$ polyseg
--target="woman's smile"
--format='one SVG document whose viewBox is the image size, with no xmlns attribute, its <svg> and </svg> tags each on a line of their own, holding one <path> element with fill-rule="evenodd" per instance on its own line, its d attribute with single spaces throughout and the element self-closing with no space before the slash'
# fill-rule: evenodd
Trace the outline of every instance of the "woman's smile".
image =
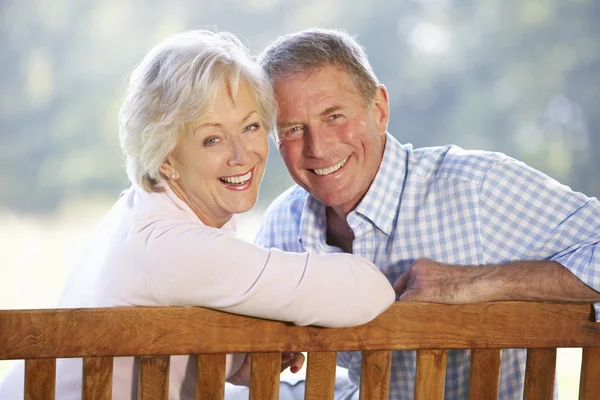
<svg viewBox="0 0 600 400">
<path fill-rule="evenodd" d="M 242 174 L 220 177 L 219 176 L 219 180 L 224 187 L 230 190 L 237 191 L 241 191 L 246 190 L 250 188 L 252 184 L 254 175 L 254 168 L 253 168 L 247 172 Z"/>
</svg>

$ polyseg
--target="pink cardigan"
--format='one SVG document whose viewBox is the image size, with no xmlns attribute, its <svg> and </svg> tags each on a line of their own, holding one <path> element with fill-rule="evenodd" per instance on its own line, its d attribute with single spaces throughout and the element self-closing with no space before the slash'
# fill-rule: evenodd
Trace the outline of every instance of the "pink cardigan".
<svg viewBox="0 0 600 400">
<path fill-rule="evenodd" d="M 325 255 L 290 253 L 260 247 L 235 237 L 236 217 L 221 229 L 205 226 L 186 204 L 168 189 L 165 193 L 150 193 L 132 187 L 117 202 L 105 217 L 69 274 L 59 301 L 58 307 L 165 306 L 201 306 L 234 313 L 292 322 L 298 325 L 318 325 L 330 327 L 343 327 L 363 324 L 380 314 L 395 300 L 395 294 L 389 282 L 372 263 L 359 257 L 341 253 Z M 188 356 L 171 356 L 169 398 L 177 399 L 193 398 L 193 369 Z M 57 371 L 57 399 L 81 399 L 81 359 L 58 360 Z M 113 399 L 130 398 L 135 383 L 133 357 L 114 358 Z M 21 399 L 23 391 L 22 362 L 9 373 L 0 387 L 0 398 Z M 245 355 L 227 355 L 227 377 L 237 370 Z"/>
</svg>

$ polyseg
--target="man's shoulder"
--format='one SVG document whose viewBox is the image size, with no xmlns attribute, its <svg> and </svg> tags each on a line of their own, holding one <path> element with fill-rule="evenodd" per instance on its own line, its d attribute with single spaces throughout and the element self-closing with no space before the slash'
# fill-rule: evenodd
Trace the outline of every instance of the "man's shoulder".
<svg viewBox="0 0 600 400">
<path fill-rule="evenodd" d="M 284 212 L 289 213 L 292 215 L 300 215 L 306 201 L 308 195 L 307 191 L 302 188 L 298 185 L 294 185 L 282 193 L 271 203 L 266 212 L 265 216 Z"/>
<path fill-rule="evenodd" d="M 300 221 L 308 193 L 298 185 L 294 185 L 276 198 L 267 209 L 264 214 L 257 234 L 255 240 L 256 244 L 269 248 L 274 247 L 288 251 L 301 251 L 302 249 L 298 247 L 298 237 L 300 226 Z"/>
<path fill-rule="evenodd" d="M 502 153 L 480 150 L 467 150 L 455 145 L 418 148 L 412 151 L 412 170 L 413 172 L 431 179 L 456 179 L 476 183 L 480 183 L 484 178 L 487 172 L 492 166 L 511 158 Z"/>
<path fill-rule="evenodd" d="M 268 247 L 282 247 L 283 243 L 297 237 L 301 218 L 308 193 L 296 184 L 278 196 L 267 209 L 263 215 L 260 228 L 256 239 L 259 244 Z"/>
</svg>

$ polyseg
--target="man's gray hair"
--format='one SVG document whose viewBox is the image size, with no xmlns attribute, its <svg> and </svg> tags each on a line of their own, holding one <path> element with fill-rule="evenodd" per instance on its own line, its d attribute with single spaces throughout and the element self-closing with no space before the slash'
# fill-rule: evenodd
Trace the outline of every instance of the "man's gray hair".
<svg viewBox="0 0 600 400">
<path fill-rule="evenodd" d="M 365 51 L 355 39 L 343 31 L 337 30 L 315 28 L 282 36 L 273 43 L 266 47 L 258 58 L 259 63 L 273 84 L 279 80 L 295 75 L 310 74 L 325 67 L 334 66 L 347 73 L 356 86 L 366 104 L 370 104 L 376 92 L 379 82 L 369 62 Z"/>
<path fill-rule="evenodd" d="M 224 32 L 196 30 L 174 35 L 166 39 L 150 50 L 139 65 L 133 71 L 124 103 L 119 112 L 119 134 L 122 150 L 126 157 L 126 168 L 129 179 L 133 184 L 151 192 L 163 191 L 164 177 L 159 169 L 172 151 L 188 123 L 199 119 L 210 110 L 219 89 L 225 81 L 235 95 L 241 78 L 246 82 L 255 95 L 258 112 L 267 133 L 275 129 L 276 109 L 272 88 L 262 70 L 251 58 L 247 49 L 234 35 Z"/>
</svg>

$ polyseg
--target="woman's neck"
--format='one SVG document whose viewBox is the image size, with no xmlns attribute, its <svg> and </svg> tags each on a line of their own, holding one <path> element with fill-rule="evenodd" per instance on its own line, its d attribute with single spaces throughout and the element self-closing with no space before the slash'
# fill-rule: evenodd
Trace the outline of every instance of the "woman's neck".
<svg viewBox="0 0 600 400">
<path fill-rule="evenodd" d="M 221 228 L 232 218 L 232 214 L 226 217 L 220 218 L 214 218 L 210 217 L 208 212 L 203 211 L 202 208 L 196 205 L 179 185 L 174 181 L 169 180 L 167 183 L 169 187 L 177 197 L 185 203 L 192 211 L 198 218 L 202 223 L 208 226 L 217 228 Z"/>
</svg>

